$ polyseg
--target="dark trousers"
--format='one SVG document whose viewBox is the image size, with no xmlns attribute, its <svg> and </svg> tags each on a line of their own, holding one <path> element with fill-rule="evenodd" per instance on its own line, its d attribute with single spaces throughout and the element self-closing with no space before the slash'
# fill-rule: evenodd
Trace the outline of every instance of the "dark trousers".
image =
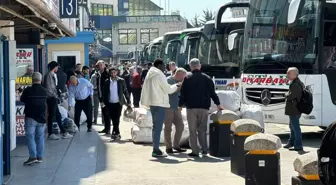
<svg viewBox="0 0 336 185">
<path fill-rule="evenodd" d="M 141 96 L 141 92 L 142 88 L 132 88 L 133 102 L 134 107 L 139 107 L 140 100 Z"/>
<path fill-rule="evenodd" d="M 56 121 L 61 132 L 61 133 L 65 133 L 65 130 L 63 126 L 62 119 L 58 106 L 58 99 L 56 98 L 48 98 L 47 101 L 48 117 L 47 121 L 48 133 L 49 135 L 53 134 L 53 128 L 52 126 L 55 119 Z"/>
<path fill-rule="evenodd" d="M 80 117 L 83 110 L 87 117 L 87 128 L 90 129 L 92 128 L 92 100 L 90 96 L 89 95 L 86 99 L 82 100 L 76 100 L 75 109 L 74 121 L 78 128 L 80 128 Z"/>
<path fill-rule="evenodd" d="M 120 120 L 122 109 L 122 105 L 119 103 L 108 103 L 107 105 L 107 109 L 109 113 L 109 120 L 105 122 L 105 130 L 108 134 L 109 133 L 111 128 L 111 123 L 110 123 L 112 120 L 113 127 L 112 134 L 120 134 L 119 126 L 120 122 Z"/>
</svg>

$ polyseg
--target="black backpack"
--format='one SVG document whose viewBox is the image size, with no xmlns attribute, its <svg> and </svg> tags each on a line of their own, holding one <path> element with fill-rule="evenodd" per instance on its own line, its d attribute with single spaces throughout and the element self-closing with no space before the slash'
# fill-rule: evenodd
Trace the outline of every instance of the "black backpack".
<svg viewBox="0 0 336 185">
<path fill-rule="evenodd" d="M 311 92 L 308 87 L 307 87 L 302 83 L 301 82 L 302 94 L 301 99 L 298 104 L 297 107 L 300 112 L 308 115 L 312 112 L 313 108 L 313 96 Z"/>
<path fill-rule="evenodd" d="M 336 122 L 333 122 L 325 131 L 324 135 L 323 136 L 321 145 L 318 151 L 318 169 L 320 180 L 324 185 L 335 185 L 336 183 L 336 152 L 334 151 L 336 147 Z"/>
</svg>

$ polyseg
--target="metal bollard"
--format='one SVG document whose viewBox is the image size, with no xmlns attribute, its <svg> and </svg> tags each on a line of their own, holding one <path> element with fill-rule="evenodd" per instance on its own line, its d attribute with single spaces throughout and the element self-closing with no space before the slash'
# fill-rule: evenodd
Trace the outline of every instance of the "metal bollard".
<svg viewBox="0 0 336 185">
<path fill-rule="evenodd" d="M 246 170 L 245 177 L 245 185 L 281 185 L 280 166 L 280 155 L 277 151 L 282 147 L 280 138 L 274 135 L 270 134 L 265 134 L 259 133 L 250 136 L 246 139 L 244 145 L 244 149 L 248 152 L 245 157 L 245 166 Z"/>
<path fill-rule="evenodd" d="M 250 119 L 241 119 L 234 121 L 231 125 L 231 131 L 230 144 L 231 168 L 231 172 L 237 175 L 245 175 L 245 155 L 246 155 L 248 151 L 244 150 L 244 145 L 246 138 L 254 134 L 260 133 L 262 130 L 261 124 L 258 122 L 254 120 Z"/>
<path fill-rule="evenodd" d="M 238 115 L 232 111 L 228 110 L 221 110 L 223 111 L 218 111 L 213 113 L 210 117 L 210 119 L 214 122 L 210 124 L 210 128 L 209 135 L 210 133 L 209 151 L 210 155 L 217 157 L 230 157 L 230 130 L 231 124 L 235 121 L 239 119 Z"/>
<path fill-rule="evenodd" d="M 318 170 L 318 157 L 316 152 L 312 152 L 305 154 L 298 157 L 293 163 L 295 171 L 298 172 L 298 176 L 293 176 L 292 179 L 292 185 L 322 185 L 322 184 L 319 177 Z"/>
</svg>

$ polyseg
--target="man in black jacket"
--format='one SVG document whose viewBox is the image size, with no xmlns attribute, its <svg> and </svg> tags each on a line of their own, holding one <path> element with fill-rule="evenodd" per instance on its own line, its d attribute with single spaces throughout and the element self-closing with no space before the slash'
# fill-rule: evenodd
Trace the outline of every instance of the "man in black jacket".
<svg viewBox="0 0 336 185">
<path fill-rule="evenodd" d="M 192 73 L 187 76 L 184 81 L 182 85 L 180 93 L 179 106 L 180 111 L 184 105 L 187 109 L 187 118 L 189 127 L 190 137 L 190 146 L 193 152 L 187 155 L 194 157 L 199 157 L 199 148 L 198 144 L 197 137 L 201 146 L 202 154 L 206 156 L 208 151 L 207 140 L 207 134 L 206 136 L 207 129 L 208 111 L 211 105 L 211 98 L 217 106 L 218 111 L 223 109 L 220 105 L 220 101 L 215 91 L 214 83 L 210 77 L 200 71 L 201 65 L 199 59 L 195 58 L 190 60 L 190 68 Z"/>
<path fill-rule="evenodd" d="M 152 66 L 152 63 L 149 62 L 147 65 L 147 69 L 144 69 L 141 74 L 141 80 L 142 84 L 143 84 L 149 70 Z"/>
<path fill-rule="evenodd" d="M 131 106 L 130 98 L 128 93 L 126 84 L 124 79 L 117 76 L 118 72 L 119 71 L 115 68 L 110 68 L 109 71 L 111 78 L 106 80 L 104 85 L 103 98 L 103 103 L 107 108 L 109 113 L 109 117 L 112 121 L 113 125 L 113 129 L 111 139 L 115 140 L 116 139 L 121 139 L 119 127 L 120 119 L 123 104 L 124 105 Z M 110 131 L 111 123 L 110 125 L 110 120 L 106 121 L 105 119 L 105 133 L 109 133 Z"/>
<path fill-rule="evenodd" d="M 33 85 L 31 87 L 27 87 L 23 92 L 19 100 L 25 104 L 24 115 L 25 113 L 25 124 L 24 126 L 25 130 L 25 134 L 28 141 L 29 159 L 24 162 L 24 165 L 29 165 L 38 162 L 42 162 L 43 153 L 44 149 L 44 136 L 47 119 L 46 121 L 46 113 L 47 93 L 46 89 L 41 85 L 42 75 L 35 71 L 32 75 L 32 81 Z"/>
<path fill-rule="evenodd" d="M 96 64 L 98 70 L 97 71 L 95 74 L 96 78 L 96 84 L 92 84 L 94 85 L 94 91 L 97 91 L 99 99 L 99 102 L 101 106 L 102 112 L 102 119 L 103 123 L 104 123 L 109 120 L 108 111 L 104 104 L 103 103 L 103 96 L 104 84 L 107 79 L 109 79 L 110 76 L 107 71 L 106 68 L 105 64 L 103 60 L 99 60 Z M 103 133 L 107 134 L 109 133 L 104 130 L 106 129 L 104 129 L 98 133 Z"/>
</svg>

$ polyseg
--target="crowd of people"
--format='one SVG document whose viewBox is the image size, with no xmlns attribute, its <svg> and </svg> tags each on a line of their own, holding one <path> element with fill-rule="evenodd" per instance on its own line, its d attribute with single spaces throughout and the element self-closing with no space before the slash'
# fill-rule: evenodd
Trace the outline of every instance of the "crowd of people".
<svg viewBox="0 0 336 185">
<path fill-rule="evenodd" d="M 149 63 L 143 67 L 136 64 L 110 66 L 101 60 L 96 63 L 93 70 L 86 66 L 77 65 L 75 70 L 65 73 L 60 68 L 59 64 L 55 60 L 48 64 L 49 72 L 43 77 L 38 71 L 32 74 L 33 85 L 25 89 L 20 99 L 25 105 L 25 131 L 28 142 L 29 158 L 24 164 L 28 165 L 38 162 L 42 162 L 44 143 L 44 132 L 46 124 L 48 129 L 48 139 L 58 141 L 59 137 L 52 132 L 52 122 L 57 121 L 63 139 L 74 137 L 64 130 L 58 105 L 64 96 L 68 97 L 68 110 L 74 109 L 74 122 L 80 130 L 80 117 L 83 110 L 87 118 L 87 132 L 92 132 L 92 124 L 97 124 L 99 107 L 101 110 L 104 129 L 98 132 L 111 136 L 112 141 L 121 139 L 119 125 L 123 106 L 138 108 L 140 104 L 150 110 L 152 116 L 153 126 L 152 132 L 153 146 L 152 157 L 163 157 L 168 156 L 159 149 L 162 128 L 164 123 L 164 138 L 167 154 L 179 152 L 186 152 L 186 150 L 180 147 L 180 141 L 184 127 L 181 110 L 184 106 L 187 111 L 187 120 L 189 128 L 189 141 L 191 149 L 190 158 L 208 154 L 207 137 L 207 129 L 208 111 L 211 105 L 211 100 L 216 104 L 218 110 L 224 110 L 215 91 L 215 87 L 212 79 L 201 71 L 201 62 L 195 58 L 190 60 L 189 65 L 192 72 L 188 72 L 183 68 L 177 68 L 174 62 L 170 62 L 167 70 L 165 63 L 160 59 L 155 60 L 153 64 Z M 295 68 L 289 68 L 288 77 L 293 81 L 289 88 L 285 110 L 290 119 L 291 137 L 285 148 L 294 147 L 295 150 L 302 150 L 301 132 L 299 124 L 300 113 L 296 107 L 296 99 L 300 99 L 302 82 L 297 77 L 299 71 Z M 176 130 L 173 142 L 171 135 L 173 123 Z M 130 93 L 133 99 L 131 104 Z"/>
</svg>

